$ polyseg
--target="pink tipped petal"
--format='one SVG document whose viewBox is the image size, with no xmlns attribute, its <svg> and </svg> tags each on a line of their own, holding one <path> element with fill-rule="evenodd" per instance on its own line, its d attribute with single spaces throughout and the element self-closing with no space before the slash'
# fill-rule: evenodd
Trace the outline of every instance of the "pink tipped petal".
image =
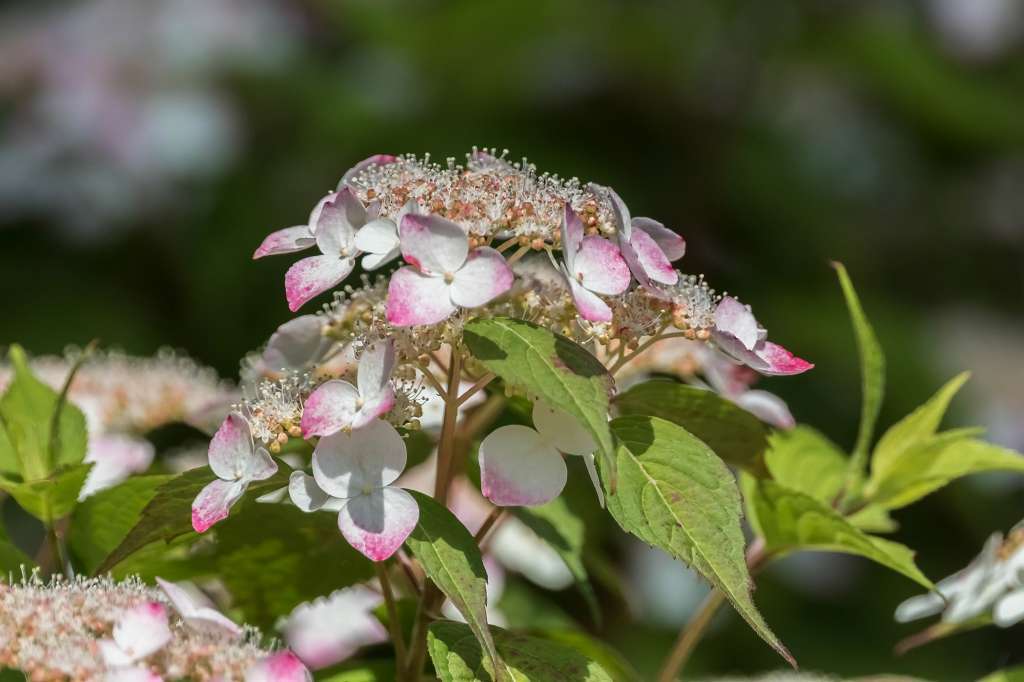
<svg viewBox="0 0 1024 682">
<path fill-rule="evenodd" d="M 215 609 L 199 602 L 182 586 L 156 577 L 156 581 L 167 596 L 179 614 L 190 626 L 202 629 L 228 633 L 236 637 L 242 635 L 242 629 L 235 623 Z"/>
<path fill-rule="evenodd" d="M 612 204 L 616 230 L 627 242 L 631 238 L 632 232 L 632 222 L 629 209 L 619 195 L 611 188 L 593 184 L 591 186 L 599 193 L 603 193 L 607 195 Z"/>
<path fill-rule="evenodd" d="M 379 393 L 369 398 L 364 400 L 362 407 L 353 415 L 351 425 L 352 429 L 361 429 L 389 412 L 395 404 L 395 396 L 394 391 L 389 384 Z"/>
<path fill-rule="evenodd" d="M 343 535 L 352 547 L 373 561 L 379 562 L 388 559 L 404 542 L 418 522 L 419 510 L 415 499 L 407 492 L 399 488 L 388 487 L 350 499 L 339 513 L 338 524 Z"/>
<path fill-rule="evenodd" d="M 351 657 L 364 646 L 386 642 L 388 638 L 387 630 L 371 612 L 383 601 L 379 594 L 362 585 L 358 585 L 334 592 L 330 596 L 301 604 L 289 615 L 282 629 L 286 643 L 309 667 L 317 670 L 333 665 Z"/>
<path fill-rule="evenodd" d="M 400 226 L 401 250 L 405 260 L 424 272 L 437 275 L 456 272 L 464 265 L 468 254 L 468 239 L 466 233 L 459 225 L 435 215 L 408 214 L 403 218 Z"/>
<path fill-rule="evenodd" d="M 308 224 L 308 229 L 310 234 L 315 236 L 321 213 L 326 205 L 334 201 L 336 197 L 336 192 L 326 194 L 322 199 L 321 198 L 311 211 Z"/>
<path fill-rule="evenodd" d="M 628 288 L 630 281 L 630 273 L 618 247 L 610 241 L 598 236 L 589 236 L 583 239 L 575 261 L 574 267 L 571 271 L 585 288 L 598 294 L 613 295 L 621 294 Z"/>
<path fill-rule="evenodd" d="M 90 436 L 85 462 L 93 464 L 79 495 L 79 500 L 83 500 L 96 492 L 112 487 L 125 480 L 132 474 L 146 471 L 154 459 L 155 453 L 154 447 L 149 441 L 137 437 L 118 434 L 101 434 Z"/>
<path fill-rule="evenodd" d="M 356 226 L 363 224 L 350 222 L 348 207 L 341 203 L 343 195 L 359 204 L 346 189 L 334 202 L 329 202 L 323 207 L 319 220 L 315 237 L 318 248 L 325 255 L 344 257 L 354 255 L 355 247 Z M 362 216 L 365 220 L 365 210 Z"/>
<path fill-rule="evenodd" d="M 579 315 L 584 319 L 593 322 L 611 322 L 613 317 L 611 308 L 598 296 L 579 284 L 573 279 L 569 279 L 570 290 Z"/>
<path fill-rule="evenodd" d="M 349 185 L 350 181 L 369 168 L 376 166 L 387 165 L 393 163 L 397 160 L 397 156 L 386 154 L 379 154 L 368 157 L 347 170 L 339 182 L 338 187 L 339 190 Z"/>
<path fill-rule="evenodd" d="M 288 493 L 291 500 L 296 507 L 305 512 L 312 512 L 323 508 L 330 498 L 316 483 L 314 478 L 301 471 L 293 471 L 289 479 Z"/>
<path fill-rule="evenodd" d="M 631 244 L 637 257 L 637 262 L 650 280 L 667 285 L 674 285 L 678 280 L 678 274 L 654 239 L 643 230 L 634 230 L 631 240 Z"/>
<path fill-rule="evenodd" d="M 314 450 L 312 464 L 314 477 L 320 488 L 333 497 L 349 498 L 371 489 L 381 488 L 394 482 L 405 468 L 407 459 L 405 442 L 393 426 L 383 420 L 376 420 L 365 427 L 351 432 L 341 432 L 321 439 Z"/>
<path fill-rule="evenodd" d="M 562 240 L 563 258 L 570 270 L 574 270 L 574 264 L 577 252 L 579 251 L 583 240 L 584 230 L 582 222 L 578 216 L 568 203 L 565 204 L 564 217 L 561 236 Z"/>
<path fill-rule="evenodd" d="M 714 315 L 716 330 L 729 334 L 737 340 L 748 350 L 753 350 L 760 338 L 759 331 L 759 326 L 755 317 L 747 307 L 734 298 L 726 296 L 721 301 L 717 307 Z"/>
<path fill-rule="evenodd" d="M 390 378 L 394 368 L 396 357 L 393 342 L 389 340 L 378 340 L 365 349 L 359 359 L 357 378 L 358 391 L 363 400 L 374 398 L 385 392 L 390 386 Z"/>
<path fill-rule="evenodd" d="M 130 657 L 132 662 L 142 659 L 163 648 L 171 638 L 166 608 L 160 602 L 145 602 L 125 612 L 116 623 L 113 630 L 113 638 L 118 647 Z"/>
<path fill-rule="evenodd" d="M 202 533 L 221 520 L 227 518 L 231 506 L 240 499 L 245 490 L 246 485 L 240 482 L 226 481 L 218 479 L 205 486 L 197 496 L 192 505 L 192 526 L 196 532 Z"/>
<path fill-rule="evenodd" d="M 253 259 L 258 259 L 266 256 L 290 253 L 304 250 L 313 246 L 316 242 L 307 225 L 301 225 L 287 228 L 274 232 L 267 236 L 253 254 Z"/>
<path fill-rule="evenodd" d="M 793 375 L 805 372 L 813 368 L 813 364 L 796 356 L 780 345 L 770 342 L 763 342 L 763 346 L 755 350 L 758 356 L 768 367 L 754 367 L 759 373 L 770 375 Z"/>
<path fill-rule="evenodd" d="M 229 481 L 240 478 L 242 472 L 246 467 L 246 463 L 252 458 L 254 446 L 249 424 L 238 412 L 232 412 L 226 418 L 212 438 L 208 450 L 208 458 L 211 469 L 218 478 Z"/>
<path fill-rule="evenodd" d="M 351 232 L 353 239 L 355 230 L 363 225 L 367 222 L 367 212 L 361 201 L 355 195 L 350 188 L 341 188 L 337 193 L 335 199 L 332 203 L 340 209 L 343 213 L 344 220 L 347 228 Z M 320 226 L 323 224 L 323 216 L 321 216 Z M 318 226 L 317 232 L 319 233 L 320 227 Z"/>
<path fill-rule="evenodd" d="M 305 402 L 300 426 L 304 437 L 331 435 L 343 428 L 351 426 L 353 417 L 358 409 L 359 392 L 351 383 L 341 380 L 330 380 L 315 389 Z"/>
<path fill-rule="evenodd" d="M 582 456 L 591 454 L 598 448 L 591 434 L 580 424 L 579 420 L 562 410 L 538 400 L 534 405 L 532 414 L 535 430 L 550 444 L 563 453 Z"/>
<path fill-rule="evenodd" d="M 659 222 L 648 218 L 639 217 L 632 220 L 633 229 L 641 230 L 651 237 L 657 244 L 669 261 L 675 261 L 685 256 L 686 243 L 682 237 Z"/>
<path fill-rule="evenodd" d="M 355 264 L 354 257 L 342 258 L 332 255 L 322 255 L 302 259 L 290 267 L 285 276 L 285 290 L 289 309 L 294 312 L 311 299 L 337 285 L 350 274 Z"/>
<path fill-rule="evenodd" d="M 313 678 L 310 673 L 297 656 L 290 651 L 285 650 L 274 654 L 259 661 L 247 670 L 243 682 L 311 682 Z"/>
<path fill-rule="evenodd" d="M 785 402 L 774 394 L 761 390 L 750 390 L 735 398 L 736 404 L 765 422 L 779 429 L 790 429 L 794 427 L 796 422 Z"/>
<path fill-rule="evenodd" d="M 472 308 L 483 305 L 511 289 L 514 276 L 512 271 L 501 254 L 494 249 L 487 247 L 480 247 L 470 253 L 462 268 L 455 273 L 450 292 L 452 302 L 461 307 Z"/>
<path fill-rule="evenodd" d="M 386 306 L 387 320 L 395 326 L 407 326 L 433 324 L 446 320 L 457 309 L 451 299 L 450 286 L 440 277 L 433 277 L 422 274 L 412 267 L 403 267 L 391 275 Z"/>
<path fill-rule="evenodd" d="M 531 506 L 543 504 L 555 498 L 564 488 L 567 478 L 567 470 L 564 460 L 554 447 L 535 430 L 521 425 L 508 425 L 496 429 L 483 440 L 479 449 L 479 457 L 481 473 L 481 490 L 485 497 L 497 506 Z"/>
</svg>

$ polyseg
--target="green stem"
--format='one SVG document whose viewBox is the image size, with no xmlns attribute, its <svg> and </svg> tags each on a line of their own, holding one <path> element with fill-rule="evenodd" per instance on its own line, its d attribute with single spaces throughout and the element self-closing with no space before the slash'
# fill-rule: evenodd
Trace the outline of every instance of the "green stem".
<svg viewBox="0 0 1024 682">
<path fill-rule="evenodd" d="M 687 337 L 687 332 L 675 332 L 667 334 L 661 334 L 661 329 L 660 331 L 638 346 L 633 352 L 623 356 L 609 369 L 609 373 L 613 375 L 617 373 L 622 367 L 652 345 L 657 342 L 665 339 Z"/>
<path fill-rule="evenodd" d="M 387 570 L 382 562 L 374 562 L 386 606 L 388 615 L 388 625 L 397 661 L 404 661 L 408 655 L 402 631 L 400 618 Z"/>
</svg>

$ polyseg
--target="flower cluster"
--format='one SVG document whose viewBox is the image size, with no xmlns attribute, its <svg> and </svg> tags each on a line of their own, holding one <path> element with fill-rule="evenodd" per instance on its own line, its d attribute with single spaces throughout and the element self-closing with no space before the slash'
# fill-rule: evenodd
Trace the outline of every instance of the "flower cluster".
<svg viewBox="0 0 1024 682">
<path fill-rule="evenodd" d="M 134 578 L 117 583 L 108 578 L 79 579 L 44 583 L 34 576 L 9 585 L 0 585 L 0 665 L 24 671 L 30 679 L 57 679 L 155 682 L 186 678 L 202 682 L 227 679 L 261 681 L 304 682 L 312 678 L 291 652 L 270 650 L 260 645 L 259 631 L 240 627 L 190 593 L 185 587 L 158 580 L 160 588 L 149 587 Z"/>
</svg>

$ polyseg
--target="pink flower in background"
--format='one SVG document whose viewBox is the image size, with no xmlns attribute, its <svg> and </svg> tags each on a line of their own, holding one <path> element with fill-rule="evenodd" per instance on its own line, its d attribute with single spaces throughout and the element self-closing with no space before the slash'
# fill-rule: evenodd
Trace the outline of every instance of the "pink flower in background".
<svg viewBox="0 0 1024 682">
<path fill-rule="evenodd" d="M 158 602 L 145 602 L 124 613 L 114 626 L 111 639 L 102 640 L 99 644 L 104 660 L 108 666 L 116 668 L 131 666 L 163 648 L 171 639 L 166 608 Z"/>
<path fill-rule="evenodd" d="M 155 453 L 152 444 L 145 439 L 121 434 L 108 434 L 98 433 L 89 437 L 88 450 L 84 461 L 93 465 L 79 494 L 80 501 L 100 491 L 117 485 L 133 474 L 145 472 L 151 464 Z"/>
<path fill-rule="evenodd" d="M 642 286 L 650 288 L 652 284 L 675 285 L 678 280 L 678 275 L 671 262 L 683 257 L 685 253 L 685 241 L 677 234 L 660 223 L 649 218 L 632 218 L 626 205 L 615 191 L 610 188 L 599 188 L 607 193 L 613 205 L 619 244 L 624 259 L 633 275 Z"/>
<path fill-rule="evenodd" d="M 616 295 L 623 293 L 628 287 L 630 282 L 629 270 L 618 248 L 611 242 L 599 236 L 584 236 L 583 224 L 568 202 L 565 206 L 565 215 L 561 233 L 563 253 L 563 263 L 560 268 L 569 285 L 572 296 L 580 316 L 587 320 L 597 322 L 608 322 L 612 320 L 612 310 L 597 294 Z"/>
<path fill-rule="evenodd" d="M 397 270 L 390 279 L 387 301 L 387 320 L 397 326 L 432 324 L 443 321 L 458 309 L 482 306 L 508 290 L 513 283 L 513 273 L 500 253 L 489 247 L 481 247 L 470 251 L 466 232 L 455 223 L 440 217 L 409 214 L 405 216 L 400 227 L 401 249 L 403 257 L 410 265 Z"/>
<path fill-rule="evenodd" d="M 227 517 L 231 506 L 240 499 L 251 482 L 268 479 L 276 473 L 278 466 L 265 448 L 255 446 L 248 422 L 239 413 L 230 413 L 211 440 L 208 453 L 210 467 L 218 478 L 202 489 L 192 504 L 192 526 L 198 532 L 203 533 L 211 526 Z"/>
<path fill-rule="evenodd" d="M 497 506 L 534 506 L 544 504 L 555 498 L 563 489 L 567 480 L 567 470 L 562 453 L 584 456 L 586 460 L 599 495 L 602 495 L 592 457 L 596 445 L 591 435 L 568 413 L 537 401 L 533 409 L 534 428 L 521 425 L 502 426 L 489 434 L 480 444 L 479 455 L 481 474 L 481 490 L 485 497 Z"/>
<path fill-rule="evenodd" d="M 248 682 L 313 682 L 311 674 L 298 657 L 290 651 L 285 650 L 272 655 L 258 662 L 246 672 L 244 680 Z"/>
<path fill-rule="evenodd" d="M 369 157 L 352 166 L 349 170 L 345 172 L 337 187 L 338 191 L 351 186 L 351 181 L 363 172 L 373 167 L 378 166 L 388 165 L 395 162 L 398 157 L 386 154 L 378 154 Z"/>
<path fill-rule="evenodd" d="M 726 296 L 722 299 L 716 309 L 714 317 L 715 327 L 712 333 L 712 337 L 716 345 L 725 353 L 760 373 L 767 375 L 788 375 L 799 374 L 813 368 L 813 364 L 794 355 L 780 345 L 767 341 L 767 334 L 747 307 L 734 298 Z"/>
<path fill-rule="evenodd" d="M 184 587 L 157 577 L 156 581 L 184 621 L 192 627 L 224 633 L 236 638 L 242 634 L 241 628 L 228 618 L 204 601 L 196 598 Z"/>
<path fill-rule="evenodd" d="M 365 586 L 357 585 L 333 592 L 330 596 L 304 603 L 295 608 L 287 618 L 282 628 L 284 638 L 291 650 L 310 668 L 317 670 L 336 664 L 350 657 L 363 647 L 388 641 L 388 632 L 372 611 L 383 602 L 381 595 Z"/>
<path fill-rule="evenodd" d="M 392 485 L 404 470 L 407 456 L 405 442 L 395 428 L 383 420 L 378 420 L 361 429 L 350 432 L 340 432 L 321 438 L 314 451 L 312 460 L 313 478 L 301 472 L 292 473 L 289 489 L 292 501 L 303 511 L 310 512 L 325 508 L 339 508 L 338 522 L 341 532 L 352 547 L 374 561 L 385 561 L 399 548 L 414 528 L 419 518 L 419 509 L 415 500 L 408 492 Z"/>
<path fill-rule="evenodd" d="M 362 428 L 390 410 L 396 400 L 390 379 L 395 363 L 395 353 L 392 341 L 376 341 L 364 350 L 359 360 L 357 375 L 357 387 L 345 380 L 332 380 L 326 382 L 313 391 L 304 404 L 301 426 L 304 437 L 330 435 L 342 429 L 357 429 Z"/>
</svg>

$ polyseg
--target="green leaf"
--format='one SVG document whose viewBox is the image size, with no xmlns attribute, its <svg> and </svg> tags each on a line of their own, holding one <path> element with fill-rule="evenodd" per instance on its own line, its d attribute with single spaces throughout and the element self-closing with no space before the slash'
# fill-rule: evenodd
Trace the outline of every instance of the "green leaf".
<svg viewBox="0 0 1024 682">
<path fill-rule="evenodd" d="M 891 427 L 880 439 L 875 449 L 872 459 L 872 478 L 883 478 L 898 462 L 904 453 L 935 435 L 952 399 L 971 375 L 965 372 L 950 380 L 933 396 L 925 403 Z"/>
<path fill-rule="evenodd" d="M 325 674 L 321 671 L 316 678 L 320 682 L 392 682 L 397 679 L 396 666 L 394 661 L 367 661 L 357 663 L 347 664 L 341 669 L 336 670 L 332 669 Z"/>
<path fill-rule="evenodd" d="M 935 436 L 904 451 L 896 462 L 888 467 L 882 474 L 872 476 L 864 494 L 875 503 L 887 509 L 896 509 L 907 505 L 963 476 L 990 471 L 1024 472 L 1024 456 L 1014 451 L 980 440 L 964 436 L 965 431 L 955 430 Z"/>
<path fill-rule="evenodd" d="M 7 534 L 5 529 L 0 522 L 0 582 L 8 573 L 19 574 L 22 566 L 30 570 L 35 566 L 34 562 L 18 548 L 14 545 Z"/>
<path fill-rule="evenodd" d="M 848 522 L 861 530 L 870 533 L 890 533 L 898 530 L 898 524 L 891 516 L 888 509 L 880 505 L 872 503 L 845 517 Z"/>
<path fill-rule="evenodd" d="M 24 682 L 27 680 L 27 676 L 23 672 L 10 668 L 0 669 L 0 682 Z"/>
<path fill-rule="evenodd" d="M 855 487 L 862 481 L 875 427 L 884 396 L 885 382 L 885 357 L 873 329 L 867 319 L 853 285 L 844 266 L 840 263 L 834 262 L 854 330 L 860 359 L 862 382 L 862 406 L 858 437 L 849 464 L 848 474 L 851 484 Z"/>
<path fill-rule="evenodd" d="M 544 505 L 535 507 L 521 507 L 513 509 L 516 516 L 557 552 L 567 566 L 590 609 L 595 622 L 600 622 L 600 609 L 583 561 L 583 553 L 585 541 L 585 527 L 582 519 L 571 510 L 565 497 L 561 496 Z"/>
<path fill-rule="evenodd" d="M 518 387 L 571 414 L 592 434 L 606 463 L 612 464 L 614 447 L 608 424 L 609 396 L 614 386 L 614 381 L 603 365 L 587 350 L 565 337 L 526 321 L 502 318 L 472 320 L 465 326 L 463 339 L 471 354 L 488 369 L 509 384 Z"/>
<path fill-rule="evenodd" d="M 579 630 L 569 629 L 550 630 L 546 629 L 537 633 L 547 640 L 553 641 L 578 652 L 599 664 L 615 682 L 640 682 L 641 677 L 623 656 L 604 642 L 588 635 Z"/>
<path fill-rule="evenodd" d="M 78 505 L 73 512 L 68 534 L 69 544 L 84 573 L 91 574 L 100 566 L 105 558 L 120 544 L 131 529 L 139 520 L 143 510 L 156 494 L 158 487 L 173 479 L 173 475 L 151 475 L 133 477 L 111 488 L 100 491 L 92 495 Z"/>
<path fill-rule="evenodd" d="M 769 428 L 753 415 L 711 391 L 667 380 L 653 380 L 633 386 L 614 400 L 620 415 L 656 416 L 679 425 L 704 442 L 720 457 L 728 463 L 745 469 L 759 476 L 765 475 L 764 454 L 768 446 Z"/>
<path fill-rule="evenodd" d="M 87 463 L 63 468 L 54 472 L 45 478 L 24 482 L 17 482 L 0 477 L 0 489 L 7 491 L 18 503 L 26 511 L 48 525 L 68 515 L 76 506 L 79 493 L 93 464 Z"/>
<path fill-rule="evenodd" d="M 770 439 L 770 446 L 766 456 L 767 467 L 774 480 L 788 488 L 804 493 L 830 506 L 840 494 L 846 479 L 847 458 L 841 450 L 823 435 L 811 427 L 801 425 L 791 430 L 774 432 Z"/>
<path fill-rule="evenodd" d="M 610 682 L 614 679 L 595 661 L 576 650 L 545 639 L 491 628 L 494 640 L 503 660 L 504 675 L 516 682 Z M 479 644 L 466 625 L 449 621 L 438 621 L 430 625 L 428 633 L 428 647 L 437 675 L 442 682 L 491 682 L 497 678 L 490 659 L 484 657 Z"/>
<path fill-rule="evenodd" d="M 654 417 L 619 417 L 612 422 L 612 429 L 620 443 L 618 451 L 619 491 L 607 499 L 609 511 L 622 528 L 689 565 L 704 576 L 725 595 L 748 624 L 771 646 L 795 667 L 792 656 L 772 632 L 750 598 L 752 585 L 745 559 L 745 544 L 741 524 L 740 496 L 730 470 L 704 443 L 676 424 Z"/>
<path fill-rule="evenodd" d="M 1024 666 L 1016 666 L 1016 667 L 999 670 L 984 677 L 978 682 L 1024 682 Z"/>
<path fill-rule="evenodd" d="M 760 530 L 766 542 L 768 552 L 783 552 L 799 550 L 840 552 L 862 556 L 902 574 L 930 590 L 935 588 L 914 564 L 912 551 L 903 545 L 869 535 L 855 527 L 831 508 L 808 496 L 768 480 L 758 481 L 754 501 Z"/>
<path fill-rule="evenodd" d="M 418 524 L 406 541 L 407 546 L 420 563 L 425 573 L 448 598 L 465 619 L 496 665 L 500 665 L 500 660 L 487 623 L 487 575 L 479 549 L 472 535 L 450 511 L 429 497 L 414 491 L 410 491 L 417 501 L 420 511 Z"/>
<path fill-rule="evenodd" d="M 168 542 L 182 535 L 193 532 L 191 524 L 191 505 L 197 494 L 216 477 L 208 467 L 199 467 L 180 474 L 159 486 L 156 493 L 143 509 L 140 518 L 114 550 L 106 557 L 96 570 L 95 574 L 105 573 L 128 556 L 148 545 L 159 540 Z M 268 479 L 251 483 L 242 499 L 253 499 L 275 489 L 288 486 L 289 467 L 280 467 L 275 475 Z"/>
<path fill-rule="evenodd" d="M 18 462 L 18 472 L 25 482 L 46 479 L 59 468 L 79 464 L 85 458 L 87 435 L 84 416 L 77 407 L 60 401 L 57 393 L 34 376 L 29 368 L 27 358 L 21 346 L 13 345 L 8 353 L 15 376 L 0 401 L 0 424 L 4 427 L 8 443 L 13 449 Z M 59 403 L 61 407 L 57 424 L 52 423 Z"/>
</svg>

